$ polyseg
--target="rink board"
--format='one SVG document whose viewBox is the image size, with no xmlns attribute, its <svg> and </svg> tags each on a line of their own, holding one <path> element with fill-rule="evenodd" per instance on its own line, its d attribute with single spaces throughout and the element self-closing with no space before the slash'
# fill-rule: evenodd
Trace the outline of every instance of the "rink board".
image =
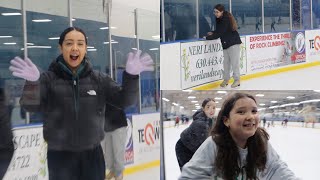
<svg viewBox="0 0 320 180">
<path fill-rule="evenodd" d="M 125 174 L 130 174 L 150 168 L 159 168 L 159 174 L 160 172 L 160 113 L 149 114 L 133 115 L 128 118 L 128 138 L 127 136 L 125 159 L 126 165 Z M 3 180 L 48 180 L 47 153 L 47 143 L 43 140 L 42 125 L 37 125 L 35 126 L 27 126 L 14 128 L 13 131 L 14 138 L 13 139 L 15 146 L 15 151 L 7 172 Z"/>
<path fill-rule="evenodd" d="M 320 30 L 307 30 L 305 31 L 297 31 L 277 33 L 250 35 L 241 37 L 240 66 L 240 71 L 241 75 L 248 75 L 253 76 L 256 74 L 266 73 L 273 70 L 280 71 L 284 68 L 288 68 L 296 66 L 296 64 L 303 64 L 307 62 L 311 62 L 320 61 Z M 199 41 L 179 42 L 160 44 L 161 53 L 160 60 L 161 66 L 160 70 L 161 78 L 161 90 L 176 90 L 187 89 L 198 86 L 221 80 L 221 75 L 217 72 L 222 72 L 221 63 L 214 63 L 213 61 L 209 61 L 210 57 L 220 57 L 221 51 L 206 53 L 205 46 L 211 43 L 212 41 L 197 40 Z M 209 78 L 207 77 L 209 73 L 216 75 Z M 196 80 L 190 81 L 191 77 Z M 206 59 L 206 61 L 201 61 L 201 59 Z"/>
</svg>

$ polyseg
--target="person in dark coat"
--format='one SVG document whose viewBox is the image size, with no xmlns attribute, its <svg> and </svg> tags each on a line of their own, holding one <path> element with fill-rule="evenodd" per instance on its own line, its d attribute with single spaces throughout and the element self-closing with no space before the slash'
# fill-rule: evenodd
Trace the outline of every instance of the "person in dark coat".
<svg viewBox="0 0 320 180">
<path fill-rule="evenodd" d="M 106 108 L 105 117 L 105 123 L 104 127 L 105 135 L 104 143 L 105 147 L 104 148 L 105 154 L 106 168 L 107 172 L 106 177 L 107 180 L 114 178 L 117 180 L 123 180 L 123 172 L 125 168 L 125 150 L 127 134 L 127 127 L 128 125 L 126 115 L 123 109 L 113 106 L 107 104 Z"/>
<path fill-rule="evenodd" d="M 10 123 L 11 117 L 11 112 L 10 107 L 6 104 L 4 87 L 1 84 L 2 84 L 0 81 L 0 180 L 1 178 L 2 180 L 4 176 L 10 163 L 14 151 L 14 147 L 12 139 L 13 139 L 13 136 L 11 128 L 11 121 Z M 0 76 L 0 80 L 1 82 L 2 81 L 1 77 Z"/>
<path fill-rule="evenodd" d="M 126 68 L 123 74 L 123 83 L 122 87 L 120 86 L 104 73 L 93 70 L 91 63 L 86 55 L 87 45 L 87 37 L 83 31 L 79 28 L 73 27 L 69 27 L 60 35 L 59 46 L 61 53 L 50 66 L 48 71 L 41 73 L 29 58 L 23 60 L 18 57 L 12 60 L 9 68 L 13 73 L 14 76 L 27 80 L 25 84 L 20 102 L 22 107 L 31 112 L 42 112 L 44 117 L 43 132 L 44 138 L 48 145 L 47 157 L 50 180 L 60 180 L 64 179 L 73 180 L 103 180 L 105 177 L 105 163 L 102 148 L 100 144 L 104 137 L 105 107 L 108 104 L 117 107 L 124 107 L 133 104 L 137 101 L 139 85 L 138 86 L 139 74 L 143 71 L 153 71 L 153 61 L 149 55 L 141 55 L 141 50 L 134 53 L 129 53 Z"/>
<path fill-rule="evenodd" d="M 230 86 L 233 88 L 240 86 L 240 47 L 241 41 L 239 33 L 237 31 L 238 27 L 236 22 L 232 14 L 226 11 L 223 5 L 219 4 L 214 7 L 214 13 L 216 17 L 216 26 L 217 26 L 215 31 L 208 32 L 206 38 L 207 40 L 211 40 L 220 38 L 222 44 L 223 50 L 224 59 L 223 64 L 223 82 L 219 85 L 222 87 L 227 87 L 230 77 L 230 69 L 232 67 L 234 83 Z"/>
<path fill-rule="evenodd" d="M 215 113 L 216 104 L 215 103 L 214 99 L 210 98 L 208 98 L 203 101 L 202 105 L 202 109 L 198 110 L 193 116 L 193 121 L 188 128 L 187 128 L 180 134 L 180 138 L 176 144 L 175 148 L 176 154 L 180 169 L 181 170 L 185 163 L 186 164 L 191 159 L 193 155 L 200 146 L 206 139 L 209 135 L 209 133 L 213 123 L 213 117 Z"/>
</svg>

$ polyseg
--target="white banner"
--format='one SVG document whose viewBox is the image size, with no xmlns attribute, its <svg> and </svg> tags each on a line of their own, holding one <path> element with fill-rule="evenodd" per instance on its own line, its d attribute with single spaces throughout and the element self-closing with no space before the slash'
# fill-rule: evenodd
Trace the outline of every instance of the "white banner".
<svg viewBox="0 0 320 180">
<path fill-rule="evenodd" d="M 202 41 L 185 43 L 181 43 L 181 47 L 180 52 L 181 56 L 180 60 L 181 74 L 181 85 L 182 89 L 185 89 L 203 84 L 222 79 L 223 73 L 223 49 L 219 38 L 218 40 Z"/>
<path fill-rule="evenodd" d="M 133 128 L 133 132 L 134 154 L 134 163 L 137 164 L 146 163 L 157 160 L 160 160 L 160 114 L 158 113 L 154 113 L 152 114 L 134 115 L 132 116 Z"/>
<path fill-rule="evenodd" d="M 42 130 L 42 126 L 33 126 L 31 127 L 27 127 L 13 130 L 14 138 L 13 140 L 15 145 L 15 149 L 14 154 L 9 167 L 5 176 L 3 180 L 48 180 L 47 157 L 47 145 L 43 139 Z"/>
<path fill-rule="evenodd" d="M 283 65 L 291 64 L 291 58 L 292 46 L 291 33 L 290 32 L 286 33 L 266 34 L 247 36 L 246 35 L 247 58 L 247 70 L 248 74 L 264 71 L 270 70 Z"/>
<path fill-rule="evenodd" d="M 305 31 L 306 43 L 306 58 L 308 62 L 316 61 L 320 61 L 320 30 L 307 30 L 309 31 Z"/>
</svg>

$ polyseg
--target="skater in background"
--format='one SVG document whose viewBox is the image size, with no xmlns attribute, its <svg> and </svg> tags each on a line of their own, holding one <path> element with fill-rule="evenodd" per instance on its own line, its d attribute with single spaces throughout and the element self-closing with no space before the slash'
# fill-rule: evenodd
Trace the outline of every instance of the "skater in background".
<svg viewBox="0 0 320 180">
<path fill-rule="evenodd" d="M 193 116 L 193 121 L 188 128 L 187 128 L 180 134 L 180 138 L 176 144 L 175 148 L 176 154 L 180 169 L 190 160 L 195 152 L 202 143 L 208 136 L 213 123 L 213 119 L 215 112 L 216 106 L 215 102 L 213 98 L 206 98 L 202 103 L 202 108 L 196 112 Z"/>
<path fill-rule="evenodd" d="M 241 41 L 239 33 L 237 31 L 238 27 L 236 22 L 232 14 L 226 11 L 224 5 L 219 4 L 214 7 L 214 13 L 216 17 L 217 26 L 215 31 L 208 32 L 206 39 L 211 40 L 220 38 L 222 44 L 223 50 L 224 59 L 223 64 L 223 81 L 220 85 L 220 87 L 227 87 L 230 77 L 230 69 L 232 68 L 234 83 L 230 86 L 233 88 L 240 86 L 240 47 Z"/>
<path fill-rule="evenodd" d="M 20 102 L 21 106 L 29 112 L 42 112 L 44 115 L 43 132 L 44 138 L 48 145 L 47 158 L 50 180 L 60 180 L 64 179 L 73 180 L 101 180 L 105 178 L 105 163 L 102 148 L 100 144 L 104 137 L 105 108 L 106 104 L 119 108 L 128 106 L 137 102 L 139 86 L 139 74 L 143 71 L 153 71 L 153 61 L 149 55 L 141 55 L 141 50 L 134 53 L 129 53 L 125 70 L 123 73 L 123 83 L 122 87 L 115 82 L 104 73 L 93 70 L 91 63 L 87 55 L 87 37 L 81 28 L 69 27 L 61 33 L 59 41 L 60 55 L 51 64 L 48 71 L 41 73 L 33 62 L 26 57 L 25 60 L 17 57 L 12 60 L 9 68 L 14 76 L 22 78 L 26 80 Z"/>
<path fill-rule="evenodd" d="M 284 127 L 287 127 L 288 119 L 285 119 L 284 122 Z"/>
<path fill-rule="evenodd" d="M 13 136 L 11 128 L 11 109 L 7 102 L 6 101 L 4 84 L 1 77 L 0 78 L 0 179 L 4 179 L 3 178 L 6 172 L 12 158 L 14 150 L 14 145 L 12 140 Z"/>
<path fill-rule="evenodd" d="M 127 134 L 127 125 L 128 127 L 126 115 L 123 109 L 117 108 L 113 106 L 107 104 L 105 114 L 105 126 L 104 124 L 105 137 L 103 143 L 105 159 L 106 169 L 106 180 L 110 180 L 113 178 L 116 180 L 123 180 L 123 172 L 125 168 L 125 150 Z"/>
<path fill-rule="evenodd" d="M 272 179 L 276 180 L 281 179 L 297 179 L 294 174 L 280 158 L 269 142 L 269 135 L 264 129 L 259 127 L 259 117 L 257 104 L 255 98 L 251 95 L 243 93 L 235 93 L 230 95 L 224 102 L 219 113 L 214 127 L 211 132 L 211 136 L 205 140 L 195 153 L 190 161 L 182 167 L 182 173 L 178 180 L 197 179 L 225 179 L 229 180 L 240 179 Z"/>
<path fill-rule="evenodd" d="M 263 126 L 265 129 L 266 122 L 266 118 L 264 116 L 263 121 Z"/>
</svg>

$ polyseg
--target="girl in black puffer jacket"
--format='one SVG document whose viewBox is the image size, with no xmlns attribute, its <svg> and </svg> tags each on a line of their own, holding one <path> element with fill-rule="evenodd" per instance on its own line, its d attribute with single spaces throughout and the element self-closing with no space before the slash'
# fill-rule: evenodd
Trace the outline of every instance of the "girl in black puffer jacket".
<svg viewBox="0 0 320 180">
<path fill-rule="evenodd" d="M 193 116 L 193 121 L 190 126 L 181 133 L 180 138 L 176 144 L 175 150 L 180 169 L 181 170 L 184 165 L 185 164 L 191 159 L 193 155 L 200 146 L 206 139 L 208 136 L 213 123 L 213 117 L 215 113 L 215 107 L 216 107 L 214 99 L 210 98 L 208 98 L 203 101 L 202 105 L 202 109 L 198 110 Z"/>
</svg>

